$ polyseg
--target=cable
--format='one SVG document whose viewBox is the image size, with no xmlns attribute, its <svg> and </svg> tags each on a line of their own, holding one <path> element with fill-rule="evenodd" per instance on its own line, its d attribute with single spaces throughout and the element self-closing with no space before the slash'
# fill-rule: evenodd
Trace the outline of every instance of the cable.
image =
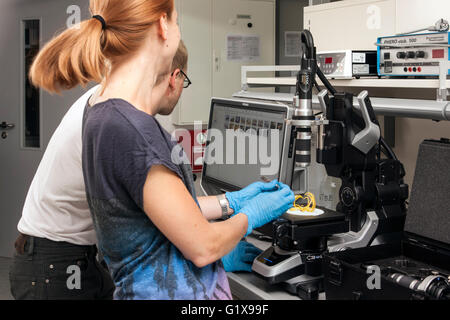
<svg viewBox="0 0 450 320">
<path fill-rule="evenodd" d="M 322 72 L 320 68 L 318 66 L 317 69 L 317 74 L 320 79 L 325 86 L 332 95 L 334 95 L 338 92 L 337 91 L 331 84 Z"/>
<path fill-rule="evenodd" d="M 272 242 L 273 240 L 273 238 L 269 236 L 262 234 L 258 235 L 260 234 L 253 234 L 254 237 L 258 240 L 266 242 Z"/>
<path fill-rule="evenodd" d="M 381 137 L 380 140 L 380 142 L 383 147 L 386 151 L 388 153 L 387 156 L 394 160 L 398 161 L 398 158 L 392 149 L 387 143 L 384 139 L 384 138 Z"/>
<path fill-rule="evenodd" d="M 321 89 L 316 80 L 315 78 L 313 82 L 314 86 L 319 93 L 321 92 Z"/>
<path fill-rule="evenodd" d="M 319 93 L 322 91 L 315 78 L 313 81 L 314 86 Z M 313 115 L 316 117 L 320 115 L 324 113 L 323 112 L 319 112 Z"/>
<path fill-rule="evenodd" d="M 381 158 L 381 154 L 385 155 L 387 158 L 391 158 L 391 157 L 388 151 L 379 144 L 378 151 L 378 157 L 379 161 Z"/>
<path fill-rule="evenodd" d="M 306 59 L 315 59 L 315 55 L 314 40 L 312 34 L 309 30 L 303 30 L 301 33 L 301 42 L 303 51 L 303 55 L 306 56 Z"/>
<path fill-rule="evenodd" d="M 397 36 L 404 35 L 414 34 L 420 32 L 426 31 L 435 32 L 445 32 L 449 30 L 449 25 L 448 21 L 441 18 L 435 24 L 435 25 L 416 30 L 403 33 L 396 34 Z"/>
</svg>

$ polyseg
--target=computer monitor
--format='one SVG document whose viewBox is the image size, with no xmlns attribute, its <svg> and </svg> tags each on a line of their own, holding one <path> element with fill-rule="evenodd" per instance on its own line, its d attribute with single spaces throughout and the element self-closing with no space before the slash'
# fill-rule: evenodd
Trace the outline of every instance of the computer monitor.
<svg viewBox="0 0 450 320">
<path fill-rule="evenodd" d="M 213 98 L 211 106 L 207 145 L 204 158 L 202 181 L 202 188 L 215 186 L 217 191 L 206 190 L 209 195 L 226 191 L 238 190 L 264 178 L 271 180 L 280 178 L 280 164 L 284 145 L 286 125 L 285 121 L 289 110 L 288 105 L 260 102 L 256 102 L 240 99 L 219 99 Z M 217 135 L 222 136 L 217 139 Z"/>
</svg>

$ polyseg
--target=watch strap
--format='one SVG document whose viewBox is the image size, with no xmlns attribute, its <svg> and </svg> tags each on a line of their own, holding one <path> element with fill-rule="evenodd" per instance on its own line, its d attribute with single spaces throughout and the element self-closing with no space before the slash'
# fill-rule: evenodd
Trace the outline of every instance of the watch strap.
<svg viewBox="0 0 450 320">
<path fill-rule="evenodd" d="M 222 213 L 222 219 L 226 220 L 227 219 L 229 218 L 228 207 L 229 209 L 229 204 L 228 199 L 224 196 L 226 195 L 218 195 L 217 198 L 221 207 Z"/>
</svg>

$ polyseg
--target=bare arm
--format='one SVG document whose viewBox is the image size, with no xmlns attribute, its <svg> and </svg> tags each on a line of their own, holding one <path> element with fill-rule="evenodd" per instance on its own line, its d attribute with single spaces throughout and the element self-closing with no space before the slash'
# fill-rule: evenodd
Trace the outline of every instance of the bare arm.
<svg viewBox="0 0 450 320">
<path fill-rule="evenodd" d="M 149 173 L 143 190 L 144 208 L 145 212 L 159 230 L 183 253 L 184 257 L 192 262 L 198 267 L 204 267 L 220 259 L 233 249 L 246 233 L 248 222 L 247 215 L 239 214 L 223 222 L 211 223 L 204 217 L 192 197 L 179 177 L 164 166 L 153 166 Z M 206 199 L 205 204 L 213 206 L 213 199 Z M 218 208 L 211 210 L 210 215 L 214 216 Z"/>
<path fill-rule="evenodd" d="M 221 219 L 222 217 L 222 211 L 218 198 L 215 196 L 209 196 L 205 197 L 198 197 L 197 199 L 201 208 L 204 217 L 208 220 L 214 220 Z M 228 205 L 228 215 L 231 216 L 234 212 Z"/>
</svg>

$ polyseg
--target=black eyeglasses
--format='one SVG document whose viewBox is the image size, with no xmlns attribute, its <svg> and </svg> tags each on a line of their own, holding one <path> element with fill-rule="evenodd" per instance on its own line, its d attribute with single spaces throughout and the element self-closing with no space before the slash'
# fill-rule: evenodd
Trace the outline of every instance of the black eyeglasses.
<svg viewBox="0 0 450 320">
<path fill-rule="evenodd" d="M 185 72 L 183 72 L 180 68 L 180 73 L 184 76 L 185 80 L 184 78 L 184 83 L 183 88 L 188 88 L 192 83 L 188 76 L 187 76 Z"/>
</svg>

